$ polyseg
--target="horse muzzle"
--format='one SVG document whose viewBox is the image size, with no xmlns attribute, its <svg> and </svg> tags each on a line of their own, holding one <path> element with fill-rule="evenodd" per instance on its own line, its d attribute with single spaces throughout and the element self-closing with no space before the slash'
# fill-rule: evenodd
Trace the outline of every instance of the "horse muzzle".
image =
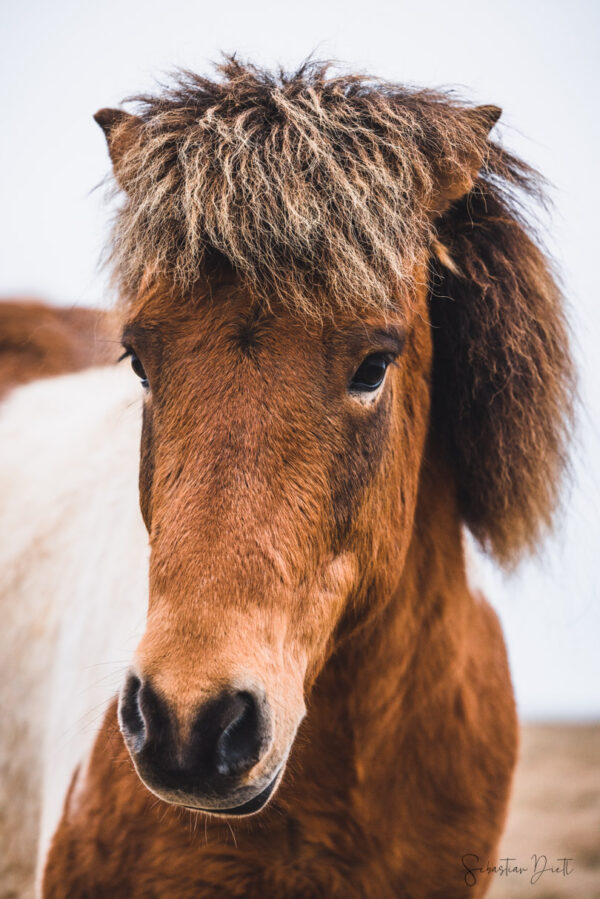
<svg viewBox="0 0 600 899">
<path fill-rule="evenodd" d="M 256 813 L 266 805 L 280 781 L 285 759 L 272 759 L 273 723 L 270 707 L 263 692 L 257 689 L 224 689 L 195 708 L 190 722 L 183 726 L 174 709 L 150 682 L 131 672 L 127 677 L 119 701 L 119 723 L 127 746 L 139 776 L 148 788 L 163 800 L 195 810 L 217 815 L 242 816 Z"/>
</svg>

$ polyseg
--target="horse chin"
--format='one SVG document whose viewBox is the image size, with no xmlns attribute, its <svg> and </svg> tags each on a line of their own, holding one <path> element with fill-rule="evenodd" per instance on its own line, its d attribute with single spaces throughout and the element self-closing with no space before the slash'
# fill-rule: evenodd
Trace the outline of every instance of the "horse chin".
<svg viewBox="0 0 600 899">
<path fill-rule="evenodd" d="M 275 791 L 281 779 L 282 771 L 281 767 L 270 782 L 258 793 L 253 797 L 240 805 L 228 808 L 206 808 L 199 806 L 185 805 L 184 807 L 192 811 L 208 814 L 218 817 L 247 817 L 259 813 L 268 803 Z"/>
<path fill-rule="evenodd" d="M 260 786 L 254 794 L 247 798 L 248 787 L 243 792 L 247 795 L 239 797 L 236 805 L 234 796 L 230 806 L 217 804 L 220 802 L 227 803 L 227 796 L 219 800 L 211 796 L 210 801 L 212 805 L 205 805 L 206 800 L 192 795 L 185 795 L 177 791 L 167 791 L 142 772 L 134 762 L 138 775 L 147 789 L 164 802 L 187 810 L 219 817 L 246 817 L 259 813 L 267 804 L 272 797 L 280 783 L 285 766 L 285 759 L 278 767 L 274 775 L 265 786 Z M 240 804 L 239 798 L 244 798 Z"/>
</svg>

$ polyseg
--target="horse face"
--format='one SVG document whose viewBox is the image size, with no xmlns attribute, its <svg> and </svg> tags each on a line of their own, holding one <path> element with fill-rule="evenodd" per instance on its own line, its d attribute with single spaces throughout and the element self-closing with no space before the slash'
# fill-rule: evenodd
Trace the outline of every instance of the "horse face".
<svg viewBox="0 0 600 899">
<path fill-rule="evenodd" d="M 146 386 L 140 473 L 140 503 L 151 541 L 150 594 L 147 628 L 121 695 L 119 723 L 142 781 L 162 799 L 216 814 L 241 815 L 259 811 L 277 786 L 305 709 L 305 697 L 327 658 L 352 630 L 360 626 L 397 584 L 410 536 L 428 414 L 431 350 L 425 286 L 411 308 L 385 318 L 341 316 L 334 325 L 303 322 L 275 305 L 268 313 L 256 309 L 240 285 L 226 280 L 211 287 L 210 297 L 176 305 L 158 291 L 132 307 L 123 335 L 135 371 Z"/>
</svg>

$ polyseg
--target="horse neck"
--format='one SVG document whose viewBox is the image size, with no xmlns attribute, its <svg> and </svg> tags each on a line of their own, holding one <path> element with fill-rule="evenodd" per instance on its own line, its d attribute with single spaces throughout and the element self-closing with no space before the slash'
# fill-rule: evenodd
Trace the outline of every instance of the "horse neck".
<svg viewBox="0 0 600 899">
<path fill-rule="evenodd" d="M 331 755 L 342 782 L 353 784 L 381 776 L 382 784 L 389 781 L 389 764 L 396 764 L 399 747 L 411 740 L 411 733 L 422 733 L 428 719 L 443 720 L 461 682 L 477 628 L 469 627 L 468 620 L 479 612 L 467 588 L 461 528 L 451 480 L 438 464 L 424 466 L 411 541 L 403 571 L 395 593 L 367 625 L 346 640 L 329 660 L 316 683 L 310 703 L 309 743 L 323 765 L 323 758 Z"/>
</svg>

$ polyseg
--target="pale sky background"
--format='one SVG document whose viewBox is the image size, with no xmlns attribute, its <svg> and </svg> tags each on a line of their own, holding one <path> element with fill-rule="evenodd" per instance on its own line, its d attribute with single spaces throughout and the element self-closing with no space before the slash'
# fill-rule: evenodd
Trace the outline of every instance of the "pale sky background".
<svg viewBox="0 0 600 899">
<path fill-rule="evenodd" d="M 539 558 L 506 579 L 488 562 L 481 567 L 485 590 L 503 618 L 520 712 L 527 718 L 567 717 L 572 719 L 600 717 L 600 386 L 597 361 L 600 344 L 600 313 L 597 282 L 599 189 L 596 157 L 600 146 L 599 61 L 600 4 L 591 0 L 436 0 L 306 1 L 298 5 L 272 0 L 205 2 L 194 0 L 111 0 L 86 3 L 79 0 L 3 0 L 0 40 L 2 214 L 0 218 L 0 296 L 33 294 L 61 303 L 90 305 L 109 302 L 106 281 L 97 264 L 110 218 L 97 185 L 109 170 L 104 138 L 91 116 L 99 107 L 116 105 L 127 95 L 152 88 L 155 80 L 178 65 L 205 72 L 222 49 L 263 64 L 293 68 L 311 52 L 393 80 L 432 86 L 455 86 L 475 101 L 500 105 L 504 110 L 500 132 L 505 143 L 539 168 L 554 185 L 555 210 L 548 220 L 549 242 L 562 271 L 570 308 L 581 381 L 582 407 L 574 459 L 575 476 L 562 526 Z"/>
</svg>

